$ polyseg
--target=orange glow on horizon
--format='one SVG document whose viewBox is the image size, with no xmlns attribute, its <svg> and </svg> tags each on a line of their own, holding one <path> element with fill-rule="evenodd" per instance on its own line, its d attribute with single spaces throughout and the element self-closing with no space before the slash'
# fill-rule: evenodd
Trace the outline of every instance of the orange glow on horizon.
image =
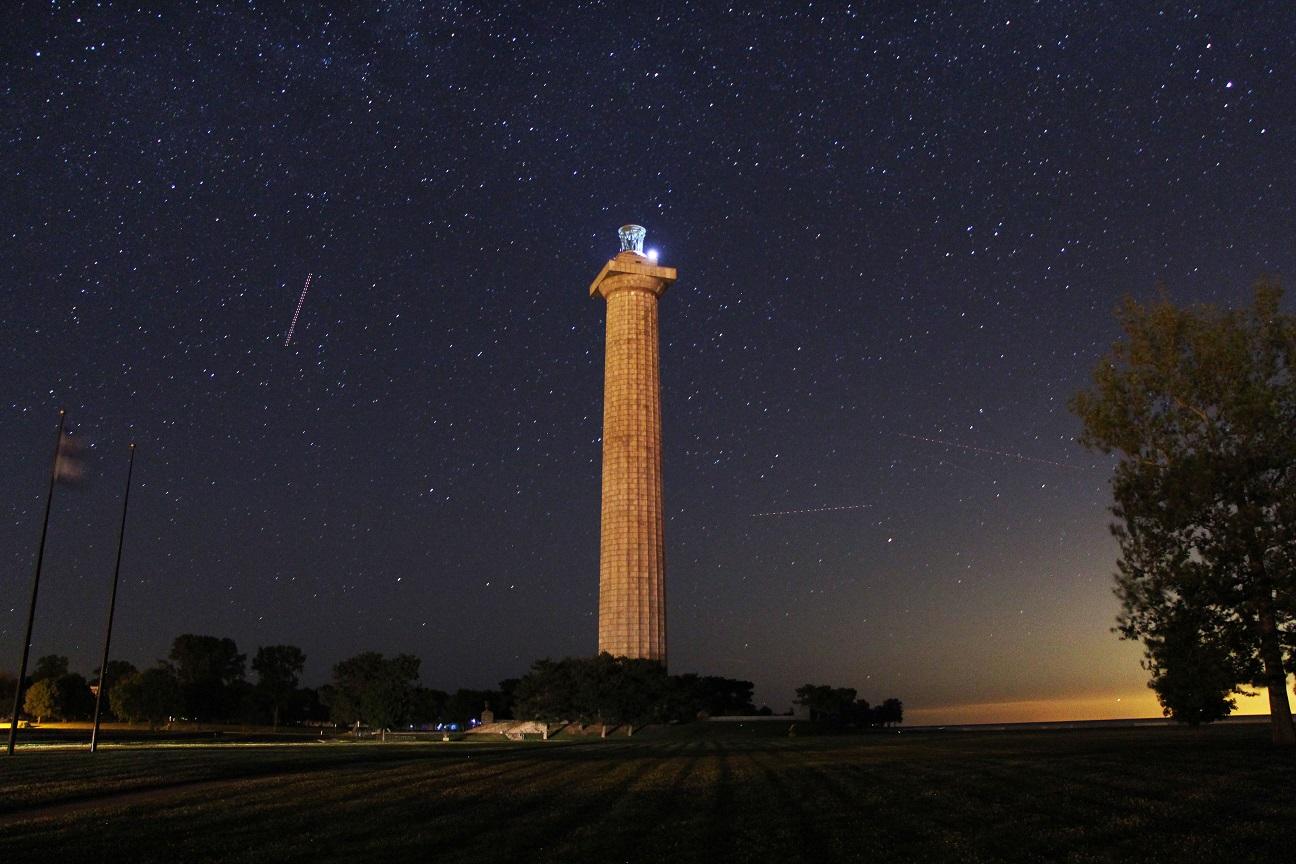
<svg viewBox="0 0 1296 864">
<path fill-rule="evenodd" d="M 1084 695 L 1067 698 L 994 702 L 930 707 L 906 707 L 904 713 L 905 726 L 1023 723 L 1160 718 L 1164 714 L 1151 689 L 1123 693 Z M 1268 714 L 1268 699 L 1260 693 L 1253 696 L 1236 695 L 1237 707 L 1233 715 Z"/>
</svg>

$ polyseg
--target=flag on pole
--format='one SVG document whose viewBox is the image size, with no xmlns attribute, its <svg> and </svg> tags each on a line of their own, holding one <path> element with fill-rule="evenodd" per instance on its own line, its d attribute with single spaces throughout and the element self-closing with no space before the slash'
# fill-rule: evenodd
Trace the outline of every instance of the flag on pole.
<svg viewBox="0 0 1296 864">
<path fill-rule="evenodd" d="M 72 484 L 78 483 L 83 478 L 83 448 L 81 442 L 65 431 L 61 436 L 58 447 L 54 470 L 54 477 L 57 482 Z"/>
</svg>

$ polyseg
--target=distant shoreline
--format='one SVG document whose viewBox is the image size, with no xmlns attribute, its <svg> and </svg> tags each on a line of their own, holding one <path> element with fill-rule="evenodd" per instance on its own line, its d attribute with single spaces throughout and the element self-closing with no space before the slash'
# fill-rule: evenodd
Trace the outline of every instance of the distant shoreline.
<svg viewBox="0 0 1296 864">
<path fill-rule="evenodd" d="M 1165 717 L 1141 718 L 993 723 L 971 723 L 929 724 L 897 727 L 897 731 L 913 732 L 918 731 L 1012 731 L 1103 728 L 1166 726 L 1179 726 L 1184 725 Z M 1209 725 L 1223 725 L 1269 723 L 1269 714 L 1243 714 L 1228 717 Z"/>
</svg>

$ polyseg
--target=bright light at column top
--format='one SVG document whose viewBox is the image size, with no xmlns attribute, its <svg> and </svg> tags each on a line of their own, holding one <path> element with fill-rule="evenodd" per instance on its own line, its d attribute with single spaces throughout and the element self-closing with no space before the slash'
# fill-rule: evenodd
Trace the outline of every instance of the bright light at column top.
<svg viewBox="0 0 1296 864">
<path fill-rule="evenodd" d="M 646 257 L 653 263 L 657 263 L 659 255 L 658 254 L 658 250 L 654 248 L 647 249 Z"/>
<path fill-rule="evenodd" d="M 620 251 L 631 251 L 643 255 L 643 242 L 647 231 L 644 227 L 633 224 L 627 224 L 618 229 L 618 234 L 620 241 Z"/>
</svg>

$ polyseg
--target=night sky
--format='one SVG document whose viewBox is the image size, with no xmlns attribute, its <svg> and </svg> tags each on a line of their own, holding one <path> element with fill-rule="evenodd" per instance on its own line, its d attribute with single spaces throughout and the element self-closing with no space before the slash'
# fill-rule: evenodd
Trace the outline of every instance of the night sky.
<svg viewBox="0 0 1296 864">
<path fill-rule="evenodd" d="M 617 249 L 616 227 L 638 221 L 679 279 L 660 303 L 670 669 L 748 677 L 776 711 L 807 681 L 857 687 L 864 698 L 902 697 L 912 720 L 1155 715 L 1137 647 L 1112 635 L 1115 545 L 1107 531 L 1111 460 L 1081 450 L 1067 403 L 1117 333 L 1111 312 L 1124 294 L 1242 305 L 1256 276 L 1296 272 L 1295 22 L 1288 3 L 592 4 L 336 4 L 337 10 L 204 2 L 146 12 L 133 5 L 34 3 L 9 11 L 0 39 L 0 669 L 16 670 L 58 407 L 87 446 L 85 483 L 57 493 L 32 654 L 65 653 L 83 674 L 97 666 L 129 440 L 139 443 L 114 655 L 147 666 L 183 631 L 233 637 L 250 656 L 259 644 L 296 643 L 308 654 L 306 683 L 322 684 L 332 663 L 363 650 L 417 653 L 430 687 L 491 686 L 540 658 L 595 651 L 604 304 L 588 297 L 588 284 Z M 315 274 L 289 348 L 282 343 L 307 274 Z"/>
</svg>

